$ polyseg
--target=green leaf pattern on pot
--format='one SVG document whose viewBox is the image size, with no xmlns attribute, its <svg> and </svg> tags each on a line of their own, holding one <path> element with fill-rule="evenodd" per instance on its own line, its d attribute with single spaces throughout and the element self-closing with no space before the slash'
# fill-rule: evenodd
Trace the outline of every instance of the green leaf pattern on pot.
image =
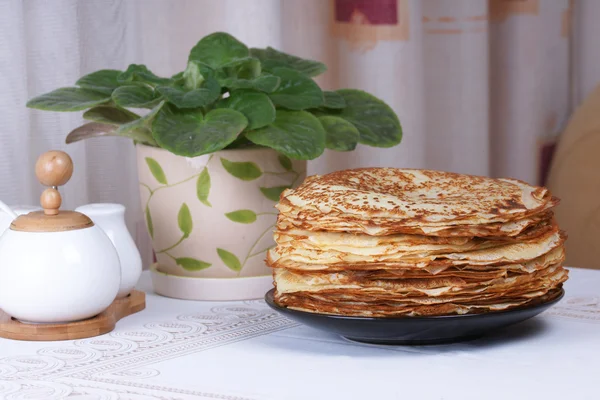
<svg viewBox="0 0 600 400">
<path fill-rule="evenodd" d="M 217 248 L 218 255 L 223 262 L 227 267 L 233 271 L 238 272 L 242 270 L 242 265 L 240 261 L 237 256 L 230 252 L 221 248 Z"/>
<path fill-rule="evenodd" d="M 152 239 L 153 237 L 154 239 L 154 230 L 153 223 L 150 211 L 148 207 L 146 207 L 145 213 L 148 231 Z"/>
<path fill-rule="evenodd" d="M 234 162 L 221 157 L 221 162 L 224 168 L 228 173 L 237 178 L 246 181 L 251 181 L 256 179 L 262 176 L 262 172 L 256 163 L 252 162 Z"/>
<path fill-rule="evenodd" d="M 209 201 L 208 198 L 210 192 L 211 184 L 211 180 L 208 168 L 204 166 L 204 168 L 198 177 L 196 185 L 198 199 L 205 205 L 209 207 L 213 207 Z"/>
<path fill-rule="evenodd" d="M 163 170 L 159 163 L 157 161 L 150 157 L 146 157 L 145 160 L 152 174 L 157 181 L 162 184 L 167 184 L 167 180 Z"/>
<path fill-rule="evenodd" d="M 183 203 L 178 213 L 178 225 L 185 238 L 189 237 L 191 233 L 193 228 L 193 224 L 191 214 L 189 208 L 186 203 Z"/>
<path fill-rule="evenodd" d="M 244 209 L 226 213 L 225 216 L 233 222 L 248 224 L 255 222 L 257 218 L 257 214 L 251 210 Z"/>
<path fill-rule="evenodd" d="M 211 266 L 212 264 L 192 258 L 187 257 L 175 258 L 176 264 L 180 266 L 184 269 L 188 271 L 198 271 L 203 270 Z"/>
<path fill-rule="evenodd" d="M 154 237 L 154 228 L 149 206 L 154 193 L 159 189 L 176 186 L 197 177 L 196 184 L 197 197 L 205 205 L 212 206 L 208 200 L 211 187 L 211 180 L 209 167 L 212 155 L 198 174 L 169 185 L 160 164 L 150 157 L 146 157 L 146 161 L 153 176 L 162 186 L 152 189 L 151 185 L 143 184 L 150 192 L 150 196 L 147 201 L 145 211 L 148 230 L 152 238 Z M 178 227 L 182 234 L 180 238 L 162 249 L 155 249 L 157 254 L 163 254 L 169 257 L 179 266 L 188 271 L 200 271 L 212 266 L 211 262 L 204 261 L 174 253 L 179 245 L 191 236 L 193 228 L 193 219 L 188 205 L 184 202 L 178 211 L 177 221 Z M 222 248 L 217 248 L 217 254 L 224 264 L 233 271 L 239 273 L 244 267 L 247 261 L 264 253 L 267 249 L 259 247 L 262 239 L 271 232 L 274 226 L 274 222 L 258 235 L 242 261 L 235 254 Z M 269 187 L 258 187 L 266 199 L 274 202 L 278 201 L 281 193 L 287 188 L 291 187 L 301 174 L 293 170 L 293 165 L 290 159 L 284 155 L 278 153 L 278 161 L 284 171 L 267 171 L 266 173 L 288 176 L 294 180 L 288 185 Z M 254 180 L 263 175 L 263 171 L 253 162 L 235 162 L 221 157 L 221 164 L 226 171 L 237 178 L 246 181 Z M 260 216 L 275 215 L 271 212 L 263 212 L 259 213 L 248 209 L 240 209 L 225 213 L 224 217 L 235 223 L 244 224 L 254 224 Z"/>
<path fill-rule="evenodd" d="M 152 174 L 157 181 L 162 184 L 167 184 L 167 180 L 163 170 L 159 163 L 157 161 L 150 157 L 146 157 L 145 160 Z"/>
<path fill-rule="evenodd" d="M 282 154 L 279 154 L 278 156 L 278 160 L 281 165 L 284 169 L 288 171 L 292 171 L 292 162 L 289 157 L 286 156 Z"/>
<path fill-rule="evenodd" d="M 260 187 L 260 190 L 263 195 L 268 199 L 272 201 L 278 202 L 280 198 L 281 193 L 286 189 L 290 187 L 291 186 L 279 186 L 275 187 Z"/>
</svg>

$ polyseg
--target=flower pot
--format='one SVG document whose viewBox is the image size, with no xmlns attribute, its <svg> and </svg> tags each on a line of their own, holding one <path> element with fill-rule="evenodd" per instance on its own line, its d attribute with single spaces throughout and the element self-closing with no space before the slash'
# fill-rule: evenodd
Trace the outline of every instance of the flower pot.
<svg viewBox="0 0 600 400">
<path fill-rule="evenodd" d="M 272 234 L 276 221 L 275 205 L 283 189 L 300 183 L 305 178 L 306 162 L 287 159 L 271 149 L 263 148 L 226 150 L 193 158 L 178 156 L 160 148 L 137 145 L 137 158 L 142 206 L 157 261 L 152 267 L 154 288 L 157 293 L 171 297 L 200 300 L 233 300 L 259 298 L 272 287 L 271 271 L 265 264 L 266 250 L 274 245 Z"/>
</svg>

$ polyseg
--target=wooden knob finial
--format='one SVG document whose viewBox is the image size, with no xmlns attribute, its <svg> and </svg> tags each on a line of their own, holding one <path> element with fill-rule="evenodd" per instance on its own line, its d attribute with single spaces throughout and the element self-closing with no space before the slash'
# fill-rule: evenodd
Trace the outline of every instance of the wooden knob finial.
<svg viewBox="0 0 600 400">
<path fill-rule="evenodd" d="M 41 195 L 40 202 L 44 210 L 44 214 L 49 215 L 57 215 L 62 201 L 61 196 L 56 187 L 63 185 L 71 178 L 73 171 L 73 162 L 69 155 L 65 152 L 52 150 L 42 154 L 38 159 L 35 166 L 35 172 L 37 177 L 41 184 L 52 187 L 45 190 Z"/>
<path fill-rule="evenodd" d="M 36 163 L 35 170 L 36 175 L 41 184 L 52 187 L 64 185 L 71 178 L 73 171 L 73 164 L 72 160 L 68 154 L 62 151 L 53 150 L 42 154 L 38 159 Z"/>
<path fill-rule="evenodd" d="M 58 190 L 53 188 L 47 188 L 42 194 L 40 200 L 41 205 L 44 210 L 44 214 L 49 215 L 57 215 L 62 202 L 61 196 Z"/>
</svg>

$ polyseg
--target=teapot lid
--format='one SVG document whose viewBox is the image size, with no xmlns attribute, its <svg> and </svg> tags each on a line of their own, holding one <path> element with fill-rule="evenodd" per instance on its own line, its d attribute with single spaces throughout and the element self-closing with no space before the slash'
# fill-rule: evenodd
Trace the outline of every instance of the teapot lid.
<svg viewBox="0 0 600 400">
<path fill-rule="evenodd" d="M 76 230 L 90 227 L 94 225 L 91 219 L 82 213 L 71 211 L 59 211 L 62 199 L 57 187 L 65 184 L 71 178 L 73 171 L 73 161 L 67 153 L 60 151 L 48 151 L 40 156 L 36 163 L 35 172 L 38 179 L 44 186 L 51 186 L 42 193 L 40 200 L 41 205 L 44 210 L 21 215 L 11 223 L 10 229 L 15 231 L 36 232 L 56 232 Z"/>
</svg>

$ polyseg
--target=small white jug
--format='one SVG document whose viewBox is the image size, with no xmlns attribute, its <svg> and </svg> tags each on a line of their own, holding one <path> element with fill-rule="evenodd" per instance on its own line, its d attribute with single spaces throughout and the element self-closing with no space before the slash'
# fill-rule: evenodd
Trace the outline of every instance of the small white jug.
<svg viewBox="0 0 600 400">
<path fill-rule="evenodd" d="M 124 216 L 125 208 L 122 204 L 106 203 L 95 203 L 86 205 L 76 208 L 76 211 L 86 215 L 105 232 L 110 239 L 117 250 L 121 266 L 121 284 L 116 298 L 121 298 L 126 297 L 135 287 L 142 273 L 142 262 L 140 254 L 126 226 Z"/>
</svg>

